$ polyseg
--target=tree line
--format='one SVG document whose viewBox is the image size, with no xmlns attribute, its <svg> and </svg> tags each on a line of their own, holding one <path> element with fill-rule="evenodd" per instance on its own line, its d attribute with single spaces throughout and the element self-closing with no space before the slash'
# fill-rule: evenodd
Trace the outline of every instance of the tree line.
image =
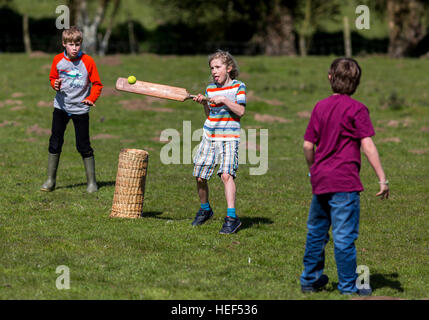
<svg viewBox="0 0 429 320">
<path fill-rule="evenodd" d="M 208 43 L 239 43 L 258 50 L 246 52 L 251 54 L 255 52 L 267 55 L 307 55 L 312 45 L 315 34 L 322 31 L 324 21 L 329 20 L 342 24 L 343 20 L 341 9 L 344 5 L 345 0 L 219 0 L 215 1 L 193 0 L 144 0 L 154 8 L 160 22 L 156 31 L 150 34 L 141 30 L 139 35 L 139 22 L 130 18 L 125 24 L 119 25 L 116 20 L 117 13 L 121 10 L 133 12 L 126 0 L 66 0 L 66 4 L 70 9 L 71 24 L 76 24 L 83 29 L 85 36 L 84 49 L 89 53 L 102 55 L 108 53 L 109 41 L 113 38 L 128 42 L 129 52 L 137 52 L 139 47 L 138 43 L 147 41 L 147 50 L 157 52 L 160 45 L 188 46 L 190 51 L 197 53 L 204 51 Z M 382 17 L 386 20 L 389 35 L 388 39 L 387 54 L 392 57 L 412 56 L 426 38 L 428 32 L 426 23 L 429 9 L 429 0 L 346 0 L 348 6 L 367 5 L 371 12 L 371 19 Z M 31 46 L 30 39 L 31 30 L 28 23 L 28 17 L 24 13 L 22 26 L 24 47 Z M 14 0 L 0 0 L 0 3 L 12 4 Z"/>
</svg>

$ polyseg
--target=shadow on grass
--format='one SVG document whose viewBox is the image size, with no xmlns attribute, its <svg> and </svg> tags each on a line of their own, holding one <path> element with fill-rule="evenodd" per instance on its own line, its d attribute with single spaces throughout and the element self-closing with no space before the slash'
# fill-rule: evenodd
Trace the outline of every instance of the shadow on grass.
<svg viewBox="0 0 429 320">
<path fill-rule="evenodd" d="M 399 280 L 395 280 L 400 276 L 396 273 L 384 274 L 380 274 L 376 273 L 370 275 L 370 285 L 373 291 L 383 288 L 387 287 L 395 290 L 399 292 L 404 292 L 404 290 Z M 325 290 L 329 292 L 332 292 L 337 290 L 338 282 L 333 282 L 332 281 L 331 286 L 327 286 Z"/>
<path fill-rule="evenodd" d="M 254 225 L 261 224 L 272 224 L 273 222 L 272 220 L 267 218 L 261 217 L 240 217 L 242 224 L 239 230 L 250 228 Z"/>
<path fill-rule="evenodd" d="M 115 181 L 97 181 L 97 184 L 99 189 L 107 186 L 113 186 L 115 185 Z M 83 183 L 81 183 L 64 186 L 59 186 L 55 188 L 57 189 L 65 189 L 79 187 L 83 186 L 87 186 L 87 183 L 85 182 Z"/>
<path fill-rule="evenodd" d="M 164 212 L 156 211 L 149 211 L 147 212 L 143 211 L 140 217 L 143 218 L 153 218 L 162 219 L 167 219 L 165 218 L 161 217 L 157 217 L 163 213 Z"/>
<path fill-rule="evenodd" d="M 387 287 L 388 287 L 395 290 L 399 292 L 404 292 L 404 288 L 403 290 L 401 283 L 396 279 L 399 277 L 398 273 L 382 274 L 375 273 L 370 275 L 370 280 L 371 286 L 373 290 L 382 288 Z"/>
<path fill-rule="evenodd" d="M 185 220 L 189 220 L 189 218 L 174 218 L 170 216 L 162 217 L 159 216 L 162 214 L 163 214 L 163 212 L 155 211 L 143 211 L 140 217 L 143 218 L 151 218 L 163 220 L 180 221 Z"/>
</svg>

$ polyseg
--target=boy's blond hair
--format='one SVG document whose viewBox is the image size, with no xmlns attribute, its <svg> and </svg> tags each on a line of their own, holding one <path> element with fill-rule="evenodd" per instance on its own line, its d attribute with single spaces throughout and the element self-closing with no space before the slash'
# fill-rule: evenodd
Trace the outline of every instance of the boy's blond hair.
<svg viewBox="0 0 429 320">
<path fill-rule="evenodd" d="M 215 53 L 212 54 L 208 57 L 209 67 L 212 60 L 216 59 L 220 59 L 227 67 L 232 67 L 231 71 L 229 73 L 230 78 L 234 80 L 235 79 L 236 79 L 239 74 L 238 64 L 234 58 L 229 52 L 218 49 Z"/>
<path fill-rule="evenodd" d="M 62 42 L 65 43 L 72 42 L 76 43 L 79 42 L 81 43 L 83 39 L 83 34 L 81 30 L 76 26 L 71 26 L 69 29 L 65 29 L 62 34 Z"/>
</svg>

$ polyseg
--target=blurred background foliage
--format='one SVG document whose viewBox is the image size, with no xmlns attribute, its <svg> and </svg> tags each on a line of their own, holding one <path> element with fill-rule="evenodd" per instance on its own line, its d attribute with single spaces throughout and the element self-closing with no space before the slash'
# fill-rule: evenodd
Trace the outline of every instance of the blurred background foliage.
<svg viewBox="0 0 429 320">
<path fill-rule="evenodd" d="M 55 23 L 60 14 L 55 12 L 58 5 L 67 5 L 70 9 L 70 23 L 79 25 L 85 32 L 85 51 L 94 54 L 139 53 L 144 52 L 162 54 L 205 54 L 221 48 L 236 54 L 251 55 L 259 54 L 274 55 L 344 55 L 344 17 L 348 17 L 353 54 L 388 54 L 393 57 L 425 55 L 429 49 L 427 33 L 429 0 L 327 0 L 220 0 L 213 2 L 197 0 L 40 0 L 36 2 L 29 0 L 0 0 L 0 26 L 3 31 L 0 35 L 0 52 L 15 52 L 32 51 L 55 52 L 61 49 L 60 37 L 61 31 L 56 28 Z M 370 30 L 358 30 L 354 24 L 357 18 L 356 7 L 363 4 L 370 8 Z"/>
</svg>

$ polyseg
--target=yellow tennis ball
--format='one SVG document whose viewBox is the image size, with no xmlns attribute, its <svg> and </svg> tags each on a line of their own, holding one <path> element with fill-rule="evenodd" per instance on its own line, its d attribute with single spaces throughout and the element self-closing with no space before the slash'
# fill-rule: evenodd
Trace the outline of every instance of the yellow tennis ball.
<svg viewBox="0 0 429 320">
<path fill-rule="evenodd" d="M 129 84 L 133 84 L 136 83 L 136 77 L 134 76 L 129 76 L 128 78 L 128 82 Z"/>
</svg>

